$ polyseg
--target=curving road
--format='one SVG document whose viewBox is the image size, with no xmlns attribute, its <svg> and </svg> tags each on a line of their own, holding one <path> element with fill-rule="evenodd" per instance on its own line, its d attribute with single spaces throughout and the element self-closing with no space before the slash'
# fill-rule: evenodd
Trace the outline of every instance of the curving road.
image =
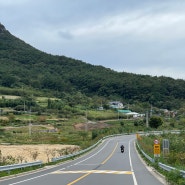
<svg viewBox="0 0 185 185">
<path fill-rule="evenodd" d="M 74 185 L 125 185 L 162 185 L 163 183 L 161 182 L 149 172 L 142 162 L 138 156 L 134 146 L 135 135 L 124 135 L 126 136 L 121 136 L 107 139 L 100 145 L 95 149 L 89 153 L 79 158 L 69 162 L 64 163 L 49 169 L 45 169 L 41 171 L 30 174 L 24 175 L 19 177 L 15 177 L 11 179 L 0 180 L 0 185 Z M 125 153 L 122 154 L 120 151 L 120 144 L 124 144 L 125 148 Z"/>
</svg>

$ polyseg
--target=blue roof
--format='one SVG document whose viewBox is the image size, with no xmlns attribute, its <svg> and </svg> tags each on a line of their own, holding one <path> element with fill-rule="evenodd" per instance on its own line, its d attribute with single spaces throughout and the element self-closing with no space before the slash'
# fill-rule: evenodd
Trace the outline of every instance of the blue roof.
<svg viewBox="0 0 185 185">
<path fill-rule="evenodd" d="M 118 110 L 118 112 L 123 113 L 130 113 L 132 111 L 128 110 Z"/>
</svg>

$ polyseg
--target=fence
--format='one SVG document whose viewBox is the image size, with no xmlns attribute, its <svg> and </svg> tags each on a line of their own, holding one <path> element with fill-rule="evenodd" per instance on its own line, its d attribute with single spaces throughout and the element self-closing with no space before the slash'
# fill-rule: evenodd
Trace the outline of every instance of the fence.
<svg viewBox="0 0 185 185">
<path fill-rule="evenodd" d="M 0 172 L 5 171 L 10 171 L 16 169 L 20 169 L 28 167 L 37 166 L 41 165 L 40 166 L 43 164 L 42 161 L 37 161 L 33 162 L 25 163 L 17 164 L 2 166 L 0 166 Z"/>
</svg>

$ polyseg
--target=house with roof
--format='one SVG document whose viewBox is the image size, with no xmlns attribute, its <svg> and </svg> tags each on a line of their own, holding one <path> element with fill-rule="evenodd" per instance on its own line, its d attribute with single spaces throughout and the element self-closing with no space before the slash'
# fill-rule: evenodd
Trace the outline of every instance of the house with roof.
<svg viewBox="0 0 185 185">
<path fill-rule="evenodd" d="M 113 102 L 109 102 L 109 107 L 112 108 L 116 109 L 120 109 L 124 108 L 123 103 L 122 103 L 119 101 L 111 101 Z"/>
</svg>

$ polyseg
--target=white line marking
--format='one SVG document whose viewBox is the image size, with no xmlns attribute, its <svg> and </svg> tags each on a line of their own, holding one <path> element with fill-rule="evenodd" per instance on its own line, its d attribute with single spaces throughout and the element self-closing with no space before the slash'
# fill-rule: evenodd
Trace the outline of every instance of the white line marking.
<svg viewBox="0 0 185 185">
<path fill-rule="evenodd" d="M 131 158 L 130 144 L 131 141 L 129 141 L 129 158 L 131 170 L 133 172 L 132 175 L 134 183 L 134 185 L 138 185 L 134 172 Z"/>
<path fill-rule="evenodd" d="M 14 183 L 8 185 L 14 185 L 18 184 L 29 181 L 35 179 L 45 176 L 51 174 L 49 173 L 42 175 L 31 178 L 21 181 Z"/>
<path fill-rule="evenodd" d="M 111 140 L 109 140 L 99 151 L 92 155 L 87 158 L 83 159 L 85 160 L 79 161 L 80 162 L 73 164 L 76 165 L 77 165 L 93 157 L 102 151 L 107 145 Z"/>
<path fill-rule="evenodd" d="M 24 182 L 25 182 L 39 178 L 50 174 L 52 173 L 48 173 L 46 174 L 45 174 L 31 178 L 17 182 L 10 184 L 8 185 L 13 185 L 20 184 Z M 83 160 L 78 162 L 79 163 L 73 164 L 75 165 L 79 164 L 91 158 L 101 152 L 106 146 L 110 141 L 110 139 L 99 151 L 87 158 Z M 71 166 L 73 166 L 72 164 Z"/>
</svg>

